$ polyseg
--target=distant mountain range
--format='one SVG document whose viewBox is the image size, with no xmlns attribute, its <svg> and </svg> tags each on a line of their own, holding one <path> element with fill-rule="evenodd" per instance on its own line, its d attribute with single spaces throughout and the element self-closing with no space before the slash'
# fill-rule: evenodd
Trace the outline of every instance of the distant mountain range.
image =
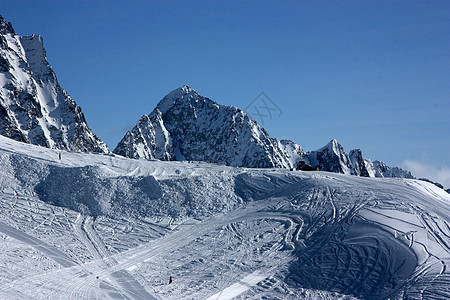
<svg viewBox="0 0 450 300">
<path fill-rule="evenodd" d="M 145 159 L 202 161 L 238 167 L 257 168 L 320 169 L 325 171 L 369 177 L 394 177 L 413 178 L 410 172 L 394 167 L 390 167 L 379 161 L 371 161 L 364 158 L 360 149 L 356 149 L 347 154 L 339 143 L 335 140 L 315 151 L 305 152 L 301 146 L 289 140 L 279 140 L 270 137 L 266 130 L 261 126 L 245 112 L 235 107 L 220 105 L 208 98 L 202 96 L 188 86 L 183 86 L 166 95 L 149 115 L 143 115 L 134 128 L 125 135 L 113 152 L 122 156 L 139 159 Z"/>
<path fill-rule="evenodd" d="M 394 177 L 413 178 L 410 172 L 375 161 L 364 158 L 361 149 L 351 150 L 348 155 L 337 141 L 333 140 L 325 146 L 315 151 L 305 152 L 301 146 L 289 140 L 278 140 L 269 136 L 266 130 L 245 112 L 235 107 L 221 105 L 208 98 L 202 96 L 188 86 L 183 86 L 166 95 L 149 115 L 144 114 L 133 129 L 126 133 L 113 152 L 123 156 L 138 159 L 156 159 L 170 161 L 202 161 L 231 166 L 253 168 L 279 168 L 309 170 L 319 170 L 369 177 Z M 16 34 L 12 26 L 0 17 L 0 134 L 19 141 L 51 148 L 87 152 L 109 153 L 107 145 L 95 135 L 87 124 L 81 109 L 59 84 L 55 74 L 47 59 L 41 35 L 22 37 Z"/>
</svg>

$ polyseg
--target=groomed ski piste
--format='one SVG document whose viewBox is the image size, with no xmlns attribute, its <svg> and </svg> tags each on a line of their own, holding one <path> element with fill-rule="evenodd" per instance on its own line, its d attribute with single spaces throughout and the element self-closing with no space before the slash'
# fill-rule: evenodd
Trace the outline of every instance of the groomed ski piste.
<svg viewBox="0 0 450 300">
<path fill-rule="evenodd" d="M 307 172 L 278 169 L 255 169 L 235 168 L 197 162 L 170 162 L 135 160 L 107 154 L 91 154 L 54 150 L 22 143 L 0 136 L 0 299 L 345 299 L 385 299 L 389 298 L 426 299 L 450 299 L 450 279 L 448 267 L 450 263 L 450 197 L 445 191 L 426 182 L 408 179 L 368 178 L 324 172 Z"/>
</svg>

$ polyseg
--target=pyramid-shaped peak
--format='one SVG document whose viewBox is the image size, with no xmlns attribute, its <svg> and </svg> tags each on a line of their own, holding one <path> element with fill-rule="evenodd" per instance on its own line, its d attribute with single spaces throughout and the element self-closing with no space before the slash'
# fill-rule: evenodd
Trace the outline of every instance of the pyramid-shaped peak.
<svg viewBox="0 0 450 300">
<path fill-rule="evenodd" d="M 336 139 L 332 139 L 324 148 L 335 149 L 342 148 L 342 147 Z"/>
<path fill-rule="evenodd" d="M 157 108 L 159 110 L 163 113 L 167 112 L 175 103 L 177 99 L 183 99 L 193 95 L 198 95 L 198 94 L 195 90 L 190 87 L 186 85 L 181 86 L 181 87 L 174 90 L 168 94 L 158 103 Z"/>
<path fill-rule="evenodd" d="M 342 146 L 336 139 L 332 139 L 328 144 L 320 149 L 319 148 L 319 152 L 321 150 L 327 149 L 331 152 L 335 153 L 336 155 L 340 155 L 340 153 L 344 153 L 344 150 Z"/>
<path fill-rule="evenodd" d="M 340 145 L 338 141 L 336 139 L 332 139 L 328 144 L 328 145 L 335 146 Z"/>
</svg>

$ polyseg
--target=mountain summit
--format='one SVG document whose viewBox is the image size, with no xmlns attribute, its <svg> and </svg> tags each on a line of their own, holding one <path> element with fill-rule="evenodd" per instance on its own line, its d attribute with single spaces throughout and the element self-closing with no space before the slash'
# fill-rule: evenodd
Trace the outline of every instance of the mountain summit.
<svg viewBox="0 0 450 300">
<path fill-rule="evenodd" d="M 10 23 L 7 23 L 0 15 L 0 134 L 19 141 L 57 149 L 62 149 L 87 152 L 109 152 L 107 146 L 92 131 L 87 124 L 81 109 L 59 84 L 55 74 L 47 59 L 42 37 L 35 35 L 22 37 L 16 34 Z"/>
<path fill-rule="evenodd" d="M 353 149 L 347 154 L 337 140 L 335 138 L 325 146 L 315 151 L 308 152 L 304 159 L 313 167 L 320 166 L 320 169 L 326 171 L 360 176 L 365 177 L 389 177 L 410 178 L 414 178 L 410 172 L 397 167 L 390 167 L 380 161 L 372 161 L 363 157 L 362 150 L 360 149 Z"/>
<path fill-rule="evenodd" d="M 275 139 L 269 137 L 268 133 L 254 120 L 249 117 L 245 112 L 235 107 L 220 105 L 208 98 L 201 96 L 193 89 L 185 85 L 173 91 L 163 98 L 149 115 L 143 115 L 136 126 L 126 134 L 113 152 L 127 157 L 149 159 L 202 161 L 232 166 L 271 168 L 270 167 L 293 168 L 293 162 L 288 158 L 293 156 L 298 157 L 304 154 L 300 147 L 289 147 Z"/>
</svg>

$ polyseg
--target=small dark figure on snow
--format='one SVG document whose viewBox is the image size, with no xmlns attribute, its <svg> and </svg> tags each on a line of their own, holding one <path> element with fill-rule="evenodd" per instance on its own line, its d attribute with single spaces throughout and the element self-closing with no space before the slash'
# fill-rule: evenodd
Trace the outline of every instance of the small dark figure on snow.
<svg viewBox="0 0 450 300">
<path fill-rule="evenodd" d="M 59 153 L 59 160 L 61 160 L 61 153 Z"/>
<path fill-rule="evenodd" d="M 170 276 L 169 281 L 168 285 L 169 284 L 173 283 L 172 282 L 172 276 Z"/>
</svg>

